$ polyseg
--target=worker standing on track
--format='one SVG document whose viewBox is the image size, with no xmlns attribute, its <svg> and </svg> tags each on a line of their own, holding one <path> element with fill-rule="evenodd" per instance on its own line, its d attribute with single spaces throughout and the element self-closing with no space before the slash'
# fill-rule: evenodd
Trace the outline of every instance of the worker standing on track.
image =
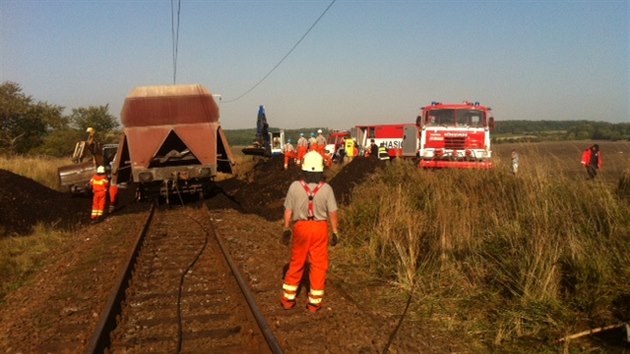
<svg viewBox="0 0 630 354">
<path fill-rule="evenodd" d="M 297 157 L 296 151 L 292 144 L 291 143 L 291 138 L 287 139 L 287 143 L 283 146 L 282 151 L 284 155 L 284 169 L 287 170 L 289 161 L 293 160 Z"/>
<path fill-rule="evenodd" d="M 93 202 L 92 207 L 91 218 L 92 222 L 96 222 L 102 219 L 106 203 L 109 184 L 108 178 L 105 174 L 105 170 L 104 166 L 98 166 L 96 170 L 97 174 L 91 178 L 89 183 L 92 190 L 93 196 Z"/>
<path fill-rule="evenodd" d="M 338 224 L 337 205 L 332 187 L 323 181 L 324 160 L 318 152 L 309 152 L 305 156 L 302 166 L 303 175 L 301 180 L 293 182 L 290 186 L 285 200 L 284 225 L 285 229 L 282 236 L 282 242 L 287 246 L 293 240 L 291 247 L 291 257 L 288 270 L 284 279 L 281 303 L 284 309 L 290 309 L 295 306 L 297 293 L 303 274 L 306 262 L 310 262 L 309 274 L 310 288 L 308 296 L 307 309 L 311 312 L 316 312 L 321 308 L 328 265 L 328 247 L 329 243 L 327 218 L 329 218 L 333 233 L 329 244 L 334 247 L 338 241 Z M 293 229 L 289 228 L 293 220 Z"/>
<path fill-rule="evenodd" d="M 304 133 L 300 133 L 300 137 L 297 142 L 297 164 L 300 165 L 303 159 L 305 154 L 307 153 L 308 147 L 308 140 L 304 137 Z"/>
</svg>

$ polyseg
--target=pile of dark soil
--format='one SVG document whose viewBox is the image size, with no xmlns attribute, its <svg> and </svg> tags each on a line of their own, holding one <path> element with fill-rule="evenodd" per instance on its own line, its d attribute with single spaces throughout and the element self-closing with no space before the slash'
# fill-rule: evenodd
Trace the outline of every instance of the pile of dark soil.
<svg viewBox="0 0 630 354">
<path fill-rule="evenodd" d="M 223 193 L 218 194 L 207 203 L 211 209 L 226 208 L 231 208 L 247 213 L 257 214 L 268 220 L 278 220 L 282 218 L 284 210 L 283 204 L 289 185 L 295 180 L 300 178 L 301 173 L 298 167 L 292 166 L 287 170 L 283 170 L 283 158 L 278 157 L 259 161 L 246 176 L 246 182 L 234 178 L 216 183 Z"/>
<path fill-rule="evenodd" d="M 278 220 L 282 218 L 284 211 L 283 203 L 289 186 L 292 182 L 300 178 L 301 172 L 298 167 L 292 166 L 287 170 L 283 170 L 283 158 L 273 158 L 266 160 L 261 160 L 247 176 L 246 181 L 242 181 L 234 178 L 216 183 L 219 189 L 213 193 L 213 197 L 208 202 L 208 206 L 212 209 L 235 209 L 242 212 L 256 214 L 268 220 Z M 373 159 L 355 158 L 352 162 L 346 165 L 329 183 L 333 188 L 337 199 L 340 204 L 348 204 L 352 189 L 361 182 L 379 166 L 384 164 L 380 161 Z"/>
<path fill-rule="evenodd" d="M 338 203 L 345 205 L 349 204 L 351 193 L 354 187 L 360 184 L 378 168 L 386 167 L 386 162 L 384 161 L 372 158 L 354 158 L 350 163 L 345 166 L 329 183 L 334 190 Z"/>
<path fill-rule="evenodd" d="M 52 190 L 28 178 L 0 169 L 0 237 L 15 235 L 26 235 L 32 233 L 34 226 L 39 223 L 67 229 L 89 220 L 91 208 L 91 198 L 73 198 L 70 194 L 66 194 Z"/>
</svg>

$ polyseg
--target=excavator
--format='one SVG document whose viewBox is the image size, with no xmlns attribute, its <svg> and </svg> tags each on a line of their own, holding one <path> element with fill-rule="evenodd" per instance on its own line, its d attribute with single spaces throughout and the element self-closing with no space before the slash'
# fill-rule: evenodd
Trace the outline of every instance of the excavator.
<svg viewBox="0 0 630 354">
<path fill-rule="evenodd" d="M 267 122 L 264 106 L 260 104 L 257 119 L 256 128 L 257 126 L 256 138 L 251 145 L 242 149 L 242 152 L 247 155 L 251 155 L 269 157 L 283 154 L 282 153 L 282 148 L 284 144 L 284 130 L 274 131 L 269 131 L 269 126 Z"/>
<path fill-rule="evenodd" d="M 75 144 L 75 148 L 72 155 L 72 164 L 64 166 L 58 168 L 58 173 L 60 185 L 63 190 L 71 192 L 73 194 L 86 194 L 90 192 L 89 181 L 94 175 L 98 166 L 104 166 L 108 175 L 111 170 L 110 164 L 114 161 L 116 155 L 118 144 L 102 144 L 96 140 L 96 132 L 94 128 L 90 127 L 86 130 L 87 136 L 86 140 L 80 141 Z"/>
</svg>

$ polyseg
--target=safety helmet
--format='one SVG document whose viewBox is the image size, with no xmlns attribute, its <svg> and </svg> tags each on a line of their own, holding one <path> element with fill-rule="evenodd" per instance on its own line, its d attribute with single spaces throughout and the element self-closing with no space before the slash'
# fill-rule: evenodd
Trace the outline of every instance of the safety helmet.
<svg viewBox="0 0 630 354">
<path fill-rule="evenodd" d="M 288 138 L 287 141 L 289 143 L 291 143 L 292 139 L 291 141 L 291 138 Z"/>
<path fill-rule="evenodd" d="M 304 133 L 302 132 L 298 134 L 301 136 L 299 137 L 303 137 L 304 135 Z"/>
<path fill-rule="evenodd" d="M 310 151 L 304 155 L 302 166 L 302 170 L 308 172 L 323 172 L 324 168 L 324 161 L 322 155 L 315 151 Z"/>
<path fill-rule="evenodd" d="M 318 129 L 317 132 L 318 134 L 322 134 L 322 130 L 320 129 Z"/>
<path fill-rule="evenodd" d="M 94 132 L 94 128 L 90 127 L 89 126 L 86 130 L 86 133 L 92 133 Z"/>
<path fill-rule="evenodd" d="M 105 167 L 103 166 L 98 166 L 96 170 L 97 174 L 105 174 Z"/>
<path fill-rule="evenodd" d="M 311 137 L 314 137 L 315 135 L 314 131 L 313 133 L 312 131 L 310 134 Z"/>
</svg>

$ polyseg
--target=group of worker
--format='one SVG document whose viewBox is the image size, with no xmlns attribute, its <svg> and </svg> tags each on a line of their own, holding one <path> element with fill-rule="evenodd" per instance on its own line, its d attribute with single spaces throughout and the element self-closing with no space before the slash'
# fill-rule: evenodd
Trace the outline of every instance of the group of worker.
<svg viewBox="0 0 630 354">
<path fill-rule="evenodd" d="M 284 155 L 284 170 L 288 169 L 289 162 L 295 161 L 296 165 L 301 165 L 307 152 L 314 151 L 320 154 L 324 160 L 325 164 L 329 167 L 330 163 L 330 158 L 326 153 L 325 149 L 327 142 L 326 138 L 323 135 L 323 131 L 320 129 L 317 130 L 317 135 L 312 131 L 308 140 L 303 133 L 300 133 L 297 142 L 297 148 L 292 145 L 292 140 L 289 138 L 283 147 L 282 151 Z"/>
<path fill-rule="evenodd" d="M 333 160 L 342 163 L 347 160 L 350 161 L 359 154 L 360 149 L 355 139 L 351 137 L 346 137 L 342 145 L 338 147 L 331 157 L 326 151 L 327 140 L 323 135 L 322 129 L 317 129 L 317 136 L 312 131 L 308 140 L 303 133 L 299 133 L 299 137 L 297 141 L 297 148 L 293 146 L 291 138 L 287 139 L 287 143 L 283 147 L 282 151 L 284 155 L 284 170 L 288 169 L 289 163 L 294 160 L 297 166 L 302 165 L 305 154 L 310 151 L 316 151 L 323 157 L 325 166 L 331 166 Z M 378 147 L 372 138 L 369 148 L 365 152 L 365 157 L 372 157 L 381 160 L 389 160 L 389 151 L 382 142 Z"/>
</svg>

